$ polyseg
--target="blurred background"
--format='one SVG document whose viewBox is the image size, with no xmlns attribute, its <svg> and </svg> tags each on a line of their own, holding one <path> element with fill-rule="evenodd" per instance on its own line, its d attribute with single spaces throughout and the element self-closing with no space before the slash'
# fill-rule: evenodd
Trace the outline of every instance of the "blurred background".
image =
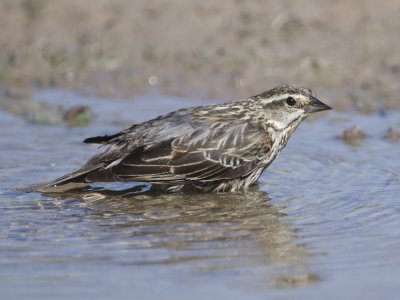
<svg viewBox="0 0 400 300">
<path fill-rule="evenodd" d="M 0 5 L 0 48 L 0 85 L 3 89 L 26 88 L 68 87 L 96 95 L 125 98 L 155 90 L 165 94 L 217 99 L 238 98 L 253 95 L 277 85 L 291 83 L 311 87 L 316 94 L 339 109 L 355 108 L 361 110 L 370 110 L 379 107 L 399 107 L 400 76 L 399 23 L 400 1 L 357 0 L 351 1 L 339 0 L 271 1 L 265 0 L 245 1 L 239 0 L 205 1 L 167 0 L 57 0 L 1 0 Z"/>
</svg>

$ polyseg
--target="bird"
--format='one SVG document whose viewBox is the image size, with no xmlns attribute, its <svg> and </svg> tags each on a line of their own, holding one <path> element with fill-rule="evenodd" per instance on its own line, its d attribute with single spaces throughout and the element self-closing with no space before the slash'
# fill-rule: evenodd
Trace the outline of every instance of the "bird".
<svg viewBox="0 0 400 300">
<path fill-rule="evenodd" d="M 83 166 L 72 172 L 38 188 L 39 192 L 52 192 L 63 191 L 89 185 L 96 182 L 140 182 L 149 183 L 166 191 L 175 192 L 185 189 L 203 192 L 237 192 L 246 189 L 255 183 L 265 169 L 271 164 L 286 145 L 288 140 L 303 120 L 312 113 L 333 109 L 316 98 L 310 89 L 288 85 L 276 87 L 260 94 L 243 99 L 220 104 L 184 108 L 132 126 L 114 134 L 86 138 L 83 143 L 102 145 L 100 152 L 91 157 Z"/>
</svg>

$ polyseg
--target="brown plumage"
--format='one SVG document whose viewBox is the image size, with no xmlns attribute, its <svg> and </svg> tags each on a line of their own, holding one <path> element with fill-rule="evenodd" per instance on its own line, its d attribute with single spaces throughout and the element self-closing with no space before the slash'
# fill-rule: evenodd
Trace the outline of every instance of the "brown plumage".
<svg viewBox="0 0 400 300">
<path fill-rule="evenodd" d="M 184 187 L 210 191 L 235 191 L 246 188 L 257 180 L 261 173 L 275 158 L 286 144 L 289 137 L 305 117 L 312 112 L 330 109 L 330 107 L 317 100 L 308 89 L 284 86 L 247 99 L 223 104 L 182 109 L 143 123 L 134 125 L 116 134 L 89 138 L 84 143 L 103 143 L 104 150 L 90 159 L 87 163 L 77 170 L 39 188 L 39 191 L 60 191 L 93 182 L 128 181 L 150 182 L 154 184 L 161 185 L 170 190 L 175 191 Z"/>
</svg>

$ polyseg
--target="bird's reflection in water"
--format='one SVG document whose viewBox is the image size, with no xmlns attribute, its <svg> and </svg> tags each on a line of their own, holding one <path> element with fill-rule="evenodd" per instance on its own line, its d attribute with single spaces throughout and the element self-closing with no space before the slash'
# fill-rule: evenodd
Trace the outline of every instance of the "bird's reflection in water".
<svg viewBox="0 0 400 300">
<path fill-rule="evenodd" d="M 204 272 L 220 272 L 243 269 L 256 271 L 246 275 L 262 281 L 263 285 L 271 283 L 276 287 L 286 287 L 305 286 L 320 279 L 318 275 L 308 269 L 308 263 L 313 257 L 307 254 L 307 247 L 299 242 L 295 228 L 289 223 L 285 221 L 285 217 L 279 208 L 271 204 L 268 194 L 254 187 L 245 192 L 216 194 L 204 193 L 168 193 L 150 190 L 145 186 L 138 186 L 120 191 L 91 188 L 82 189 L 63 194 L 47 194 L 65 205 L 75 205 L 86 210 L 88 216 L 102 232 L 112 232 L 107 238 L 107 243 L 122 242 L 132 251 L 141 251 L 137 259 L 130 258 L 129 264 L 140 265 L 191 264 L 194 270 Z M 167 250 L 167 254 L 159 255 L 157 251 L 153 251 L 148 255 L 142 253 L 145 249 L 160 250 Z M 67 204 L 66 199 L 76 199 Z M 251 277 L 250 282 L 254 283 Z"/>
</svg>

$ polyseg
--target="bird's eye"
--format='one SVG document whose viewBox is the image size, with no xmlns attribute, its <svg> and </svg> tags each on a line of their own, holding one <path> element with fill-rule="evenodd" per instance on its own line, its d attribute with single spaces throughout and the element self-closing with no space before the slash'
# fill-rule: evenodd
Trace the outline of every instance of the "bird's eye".
<svg viewBox="0 0 400 300">
<path fill-rule="evenodd" d="M 289 106 L 294 106 L 296 104 L 296 100 L 292 97 L 288 97 L 286 100 L 286 104 Z"/>
</svg>

